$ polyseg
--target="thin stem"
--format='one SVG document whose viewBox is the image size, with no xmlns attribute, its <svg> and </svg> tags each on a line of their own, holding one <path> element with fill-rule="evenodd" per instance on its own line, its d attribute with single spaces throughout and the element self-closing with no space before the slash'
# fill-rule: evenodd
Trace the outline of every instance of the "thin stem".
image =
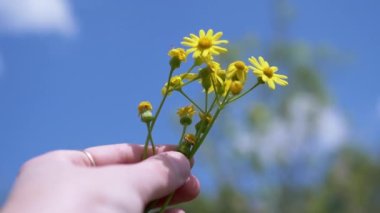
<svg viewBox="0 0 380 213">
<path fill-rule="evenodd" d="M 173 192 L 166 198 L 165 202 L 161 208 L 160 209 L 159 213 L 163 213 L 168 205 L 172 199 L 175 193 L 175 191 Z"/>
<path fill-rule="evenodd" d="M 210 107 L 206 112 L 207 115 L 209 113 L 213 110 L 215 103 L 217 103 L 217 98 L 215 97 Z"/>
<path fill-rule="evenodd" d="M 153 153 L 155 153 L 155 146 L 153 140 L 152 133 L 154 126 L 155 123 L 160 113 L 164 103 L 168 95 L 168 93 L 169 92 L 165 93 L 163 98 L 162 99 L 157 111 L 152 120 L 150 123 L 147 123 L 148 132 L 147 137 L 145 142 L 144 147 L 143 159 L 146 159 L 148 154 L 148 148 L 149 140 L 152 146 Z M 166 91 L 168 91 L 170 84 L 170 80 L 175 69 L 175 68 L 172 67 L 169 73 L 168 82 L 166 87 Z"/>
<path fill-rule="evenodd" d="M 152 134 L 150 133 L 152 133 L 150 125 L 147 123 L 148 135 L 152 148 L 153 155 L 157 154 L 156 153 L 156 149 L 154 144 Z"/>
<path fill-rule="evenodd" d="M 204 133 L 200 139 L 196 144 L 193 149 L 192 149 L 190 153 L 189 158 L 190 159 L 192 158 L 198 149 L 202 144 L 204 140 L 208 134 L 215 121 L 219 115 L 223 108 L 218 108 L 214 115 L 212 120 L 210 124 L 209 124 Z"/>
<path fill-rule="evenodd" d="M 199 111 L 203 113 L 205 111 L 201 110 L 203 109 L 201 108 L 188 96 L 181 90 L 178 90 L 180 93 L 181 94 L 195 106 Z"/>
<path fill-rule="evenodd" d="M 218 108 L 217 109 L 210 124 L 208 126 L 202 136 L 198 142 L 191 151 L 189 157 L 190 160 L 195 154 L 204 141 L 212 127 L 215 121 L 219 115 L 220 113 L 224 108 L 227 104 L 227 98 L 230 92 L 229 90 L 228 90 L 226 95 L 220 107 Z"/>
<path fill-rule="evenodd" d="M 155 115 L 151 123 L 150 128 L 151 126 L 151 131 L 153 131 L 154 125 L 160 113 L 164 103 L 167 97 L 169 92 L 170 82 L 172 75 L 175 69 L 173 68 L 171 68 L 168 79 L 166 89 L 167 92 L 165 93 L 163 98 L 162 99 Z"/>
<path fill-rule="evenodd" d="M 178 145 L 180 145 L 183 139 L 186 132 L 187 128 L 188 125 L 183 125 L 183 128 L 180 139 L 179 140 Z"/>
<path fill-rule="evenodd" d="M 219 107 L 220 107 L 219 98 L 219 96 L 216 91 L 215 83 L 213 78 L 211 78 L 211 81 L 213 86 L 216 99 Z"/>
<path fill-rule="evenodd" d="M 208 94 L 209 93 L 205 92 L 205 111 L 209 110 L 208 109 Z"/>
<path fill-rule="evenodd" d="M 144 161 L 147 157 L 148 153 L 148 147 L 151 136 L 150 132 L 151 133 L 149 126 L 149 123 L 145 123 L 147 124 L 148 133 L 146 137 L 146 139 L 144 145 L 144 150 L 142 158 Z"/>
<path fill-rule="evenodd" d="M 184 74 L 185 75 L 189 73 L 197 66 L 195 62 L 193 64 Z"/>
<path fill-rule="evenodd" d="M 182 88 L 195 81 L 201 78 L 198 76 L 192 80 L 186 82 L 180 87 Z"/>
<path fill-rule="evenodd" d="M 229 104 L 239 99 L 244 96 L 250 92 L 259 85 L 261 84 L 261 82 L 257 82 L 257 83 L 245 92 L 235 97 L 230 99 L 227 104 Z"/>
</svg>

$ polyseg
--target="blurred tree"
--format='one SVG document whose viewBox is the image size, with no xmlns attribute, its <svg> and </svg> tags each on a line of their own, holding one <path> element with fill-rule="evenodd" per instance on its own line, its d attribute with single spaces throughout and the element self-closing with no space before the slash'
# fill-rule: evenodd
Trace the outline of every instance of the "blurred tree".
<svg viewBox="0 0 380 213">
<path fill-rule="evenodd" d="M 340 152 L 338 157 L 329 170 L 324 183 L 320 186 L 316 187 L 313 196 L 310 200 L 310 207 L 309 212 L 334 212 L 339 213 L 376 212 L 380 212 L 380 167 L 379 163 L 369 157 L 368 154 L 360 151 L 356 148 L 345 148 Z"/>
</svg>

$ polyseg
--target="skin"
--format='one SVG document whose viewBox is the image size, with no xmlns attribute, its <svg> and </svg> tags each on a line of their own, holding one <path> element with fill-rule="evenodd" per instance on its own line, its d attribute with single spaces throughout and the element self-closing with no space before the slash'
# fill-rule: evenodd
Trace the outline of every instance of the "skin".
<svg viewBox="0 0 380 213">
<path fill-rule="evenodd" d="M 165 196 L 176 190 L 171 204 L 179 203 L 192 200 L 198 195 L 200 188 L 197 178 L 190 174 L 191 165 L 187 158 L 179 152 L 171 151 L 176 148 L 172 146 L 164 146 L 158 147 L 157 154 L 141 162 L 143 147 L 139 145 L 125 144 L 116 144 L 89 148 L 85 150 L 93 156 L 96 166 L 92 168 L 90 159 L 81 151 L 66 150 L 50 152 L 34 158 L 25 163 L 22 167 L 2 212 L 9 213 L 27 212 L 32 213 L 81 213 L 85 212 L 106 213 L 143 212 L 146 206 L 153 201 L 158 200 L 156 207 L 163 203 Z M 179 209 L 169 209 L 168 212 L 184 212 Z"/>
</svg>

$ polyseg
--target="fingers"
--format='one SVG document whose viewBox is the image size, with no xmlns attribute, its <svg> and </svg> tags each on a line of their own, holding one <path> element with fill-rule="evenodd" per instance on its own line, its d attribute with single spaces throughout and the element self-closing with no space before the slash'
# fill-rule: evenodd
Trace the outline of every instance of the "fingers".
<svg viewBox="0 0 380 213">
<path fill-rule="evenodd" d="M 127 144 L 117 144 L 92 147 L 85 149 L 85 151 L 91 154 L 97 166 L 101 166 L 105 165 L 116 164 L 135 163 L 141 161 L 142 156 L 145 148 L 141 145 L 133 144 Z M 164 145 L 162 146 L 156 146 L 156 153 L 160 153 L 168 151 L 172 151 L 176 150 L 176 146 L 172 145 Z M 149 156 L 153 155 L 152 149 L 149 149 Z"/>
<path fill-rule="evenodd" d="M 184 202 L 190 201 L 196 198 L 198 195 L 200 191 L 200 184 L 197 178 L 196 177 L 191 175 L 185 183 L 185 184 L 176 190 L 174 195 L 170 203 L 170 205 L 172 205 Z M 166 197 L 159 199 L 159 200 L 155 206 L 155 207 L 159 207 L 163 205 L 167 199 L 167 195 Z"/>
<path fill-rule="evenodd" d="M 191 175 L 189 179 L 186 181 L 184 185 L 177 189 L 173 198 L 170 204 L 176 204 L 184 202 L 190 201 L 196 198 L 200 192 L 200 185 L 199 181 L 196 177 Z"/>
<path fill-rule="evenodd" d="M 139 163 L 128 166 L 125 171 L 127 174 L 129 180 L 133 181 L 133 186 L 145 203 L 161 198 L 169 194 L 184 184 L 190 175 L 190 164 L 187 158 L 182 154 L 178 152 L 169 151 L 167 152 L 161 153 Z"/>
</svg>

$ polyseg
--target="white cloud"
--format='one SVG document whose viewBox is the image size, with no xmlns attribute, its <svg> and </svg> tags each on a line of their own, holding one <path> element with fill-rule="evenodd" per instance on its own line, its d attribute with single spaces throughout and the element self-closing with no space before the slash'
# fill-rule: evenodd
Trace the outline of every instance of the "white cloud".
<svg viewBox="0 0 380 213">
<path fill-rule="evenodd" d="M 69 36 L 75 34 L 77 30 L 76 24 L 69 4 L 68 0 L 0 0 L 0 31 L 22 33 L 58 33 L 62 35 Z"/>
<path fill-rule="evenodd" d="M 238 128 L 237 137 L 234 143 L 236 149 L 243 154 L 249 155 L 255 152 L 266 165 L 272 165 L 279 160 L 291 162 L 299 160 L 300 157 L 313 158 L 326 155 L 338 149 L 345 141 L 349 136 L 347 123 L 342 114 L 335 106 L 326 106 L 319 103 L 314 97 L 307 95 L 300 95 L 291 100 L 287 113 L 288 115 L 286 119 L 278 117 L 275 117 L 270 121 L 269 130 L 264 132 L 260 132 L 256 130 L 246 129 L 242 126 Z M 235 124 L 238 125 L 239 121 Z"/>
<path fill-rule="evenodd" d="M 317 119 L 316 127 L 317 126 L 316 130 L 317 140 L 319 141 L 321 148 L 328 150 L 333 150 L 340 146 L 344 141 L 347 137 L 348 132 L 348 128 L 343 116 L 337 109 L 330 107 L 326 108 L 322 108 Z"/>
</svg>

